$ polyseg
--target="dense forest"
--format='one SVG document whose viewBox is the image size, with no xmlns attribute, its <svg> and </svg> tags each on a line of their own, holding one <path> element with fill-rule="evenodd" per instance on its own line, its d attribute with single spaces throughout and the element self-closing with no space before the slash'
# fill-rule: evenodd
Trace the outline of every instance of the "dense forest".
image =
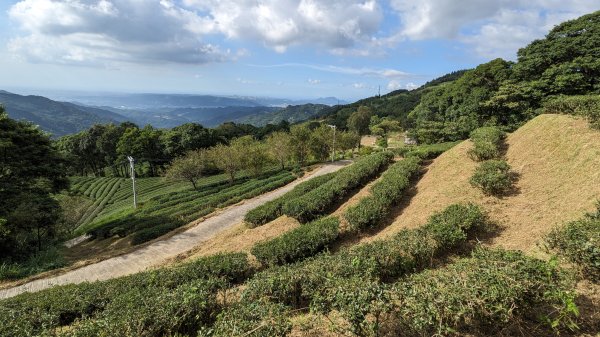
<svg viewBox="0 0 600 337">
<path fill-rule="evenodd" d="M 515 129 L 541 112 L 545 106 L 566 95 L 596 95 L 600 93 L 600 13 L 596 12 L 571 21 L 564 22 L 551 30 L 544 39 L 537 40 L 519 50 L 516 62 L 496 59 L 470 70 L 452 73 L 430 82 L 415 90 L 409 91 L 396 91 L 384 96 L 365 99 L 349 105 L 332 107 L 325 115 L 328 122 L 344 127 L 349 116 L 360 105 L 369 106 L 375 115 L 395 119 L 419 142 L 430 143 L 466 139 L 471 131 L 481 126 L 498 125 L 509 131 Z"/>
</svg>

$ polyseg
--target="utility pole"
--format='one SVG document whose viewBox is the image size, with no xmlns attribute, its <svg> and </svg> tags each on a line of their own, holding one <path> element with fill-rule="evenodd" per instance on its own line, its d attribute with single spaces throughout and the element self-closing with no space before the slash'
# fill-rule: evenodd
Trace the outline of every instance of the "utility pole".
<svg viewBox="0 0 600 337">
<path fill-rule="evenodd" d="M 334 162 L 335 152 L 335 144 L 336 130 L 336 126 L 334 125 L 326 125 L 329 127 L 333 129 L 333 143 L 332 160 L 330 161 Z"/>
<path fill-rule="evenodd" d="M 133 198 L 134 208 L 137 208 L 137 201 L 135 185 L 135 169 L 134 165 L 135 161 L 133 157 L 131 156 L 126 157 L 128 158 L 130 165 L 130 173 L 132 181 L 133 191 Z"/>
</svg>

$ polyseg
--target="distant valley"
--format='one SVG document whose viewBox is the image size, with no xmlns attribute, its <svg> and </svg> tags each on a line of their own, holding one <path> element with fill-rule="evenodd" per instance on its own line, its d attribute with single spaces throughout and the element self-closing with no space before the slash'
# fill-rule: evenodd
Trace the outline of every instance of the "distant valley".
<svg viewBox="0 0 600 337">
<path fill-rule="evenodd" d="M 142 126 L 149 124 L 158 128 L 171 128 L 186 123 L 192 122 L 201 124 L 206 127 L 214 127 L 226 122 L 244 123 L 260 126 L 286 121 L 292 123 L 309 119 L 320 114 L 331 105 L 344 103 L 333 97 L 310 100 L 290 100 L 274 98 L 230 97 L 204 95 L 150 94 L 64 95 L 58 100 L 53 100 L 46 97 L 33 95 L 25 96 L 0 90 L 0 102 L 12 118 L 30 121 L 56 137 L 78 132 L 87 128 L 94 124 L 119 123 L 129 121 Z"/>
</svg>

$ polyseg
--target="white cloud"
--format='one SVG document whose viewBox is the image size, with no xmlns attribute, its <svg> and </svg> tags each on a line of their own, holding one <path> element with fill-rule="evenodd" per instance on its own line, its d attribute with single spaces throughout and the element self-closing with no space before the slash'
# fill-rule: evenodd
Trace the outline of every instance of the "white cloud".
<svg viewBox="0 0 600 337">
<path fill-rule="evenodd" d="M 406 84 L 405 87 L 408 90 L 413 90 L 418 88 L 419 86 L 414 83 L 410 82 Z"/>
<path fill-rule="evenodd" d="M 351 48 L 361 42 L 368 41 L 378 30 L 383 19 L 382 9 L 376 0 L 331 0 L 327 1 L 305 0 L 183 0 L 186 6 L 207 12 L 214 22 L 214 30 L 223 33 L 229 38 L 256 40 L 280 53 L 285 52 L 289 47 L 297 45 L 317 45 L 332 51 L 338 51 Z"/>
<path fill-rule="evenodd" d="M 315 79 L 308 78 L 310 79 L 307 80 L 309 84 L 314 85 L 320 84 L 321 82 L 321 80 Z"/>
<path fill-rule="evenodd" d="M 599 9 L 598 1 L 578 0 L 567 1 L 551 0 L 500 0 L 496 1 L 480 0 L 465 0 L 458 2 L 451 0 L 422 0 L 418 2 L 407 0 L 390 0 L 391 7 L 397 12 L 402 23 L 402 27 L 396 38 L 402 37 L 414 40 L 429 39 L 456 39 L 471 45 L 477 54 L 486 58 L 501 57 L 514 59 L 517 50 L 533 40 L 542 37 L 555 25 L 563 21 L 575 18 L 584 14 Z"/>
<path fill-rule="evenodd" d="M 12 38 L 9 43 L 9 50 L 34 62 L 45 62 L 88 65 L 110 65 L 121 62 L 148 63 L 166 62 L 196 64 L 225 61 L 249 55 L 247 50 L 231 51 L 213 42 L 220 39 L 258 43 L 279 53 L 284 53 L 296 46 L 324 50 L 335 55 L 364 57 L 383 54 L 407 40 L 436 39 L 449 39 L 463 42 L 481 56 L 513 58 L 517 49 L 542 36 L 557 23 L 599 9 L 598 0 L 463 0 L 328 0 L 60 0 L 21 0 L 10 8 L 9 16 L 22 30 L 20 35 Z M 397 79 L 411 75 L 401 72 L 389 72 L 385 69 L 354 69 L 327 65 L 323 71 Z M 384 1 L 400 19 L 396 30 L 388 31 L 394 22 L 384 23 Z"/>
<path fill-rule="evenodd" d="M 364 83 L 360 82 L 358 83 L 353 83 L 352 86 L 353 88 L 358 89 L 364 89 L 368 88 L 368 85 Z"/>
<path fill-rule="evenodd" d="M 415 76 L 415 75 L 395 69 L 385 68 L 350 67 L 345 67 L 330 65 L 307 64 L 301 63 L 282 63 L 284 64 L 262 65 L 249 65 L 255 67 L 268 68 L 295 67 L 307 68 L 326 72 L 350 75 L 372 77 L 393 79 L 394 78 L 407 78 Z"/>
<path fill-rule="evenodd" d="M 402 88 L 402 84 L 397 80 L 391 80 L 387 85 L 387 87 L 388 91 L 392 91 L 397 90 Z"/>
<path fill-rule="evenodd" d="M 10 18 L 19 24 L 25 34 L 10 40 L 8 47 L 10 51 L 34 62 L 92 65 L 103 64 L 107 65 L 117 62 L 138 62 L 147 63 L 166 62 L 198 64 L 219 61 L 235 57 L 230 51 L 223 51 L 216 45 L 200 42 L 198 35 L 212 31 L 214 23 L 197 15 L 193 12 L 177 6 L 170 0 L 152 1 L 138 1 L 134 0 L 112 1 L 103 0 L 97 1 L 72 0 L 66 1 L 36 0 L 24 0 L 13 5 L 9 11 Z"/>
</svg>

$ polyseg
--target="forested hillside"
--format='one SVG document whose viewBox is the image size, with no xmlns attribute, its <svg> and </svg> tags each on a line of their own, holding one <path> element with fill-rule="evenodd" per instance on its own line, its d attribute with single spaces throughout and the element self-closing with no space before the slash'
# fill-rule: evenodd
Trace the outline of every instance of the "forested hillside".
<svg viewBox="0 0 600 337">
<path fill-rule="evenodd" d="M 361 105 L 369 108 L 373 115 L 390 118 L 397 121 L 419 142 L 430 143 L 466 139 L 471 131 L 478 127 L 486 125 L 498 125 L 508 131 L 515 129 L 541 112 L 543 106 L 565 95 L 599 95 L 600 89 L 600 12 L 596 12 L 574 20 L 565 22 L 553 28 L 544 39 L 537 40 L 519 50 L 516 62 L 496 59 L 468 71 L 459 71 L 437 79 L 415 90 L 394 92 L 382 97 L 373 97 L 349 105 L 332 108 L 327 115 L 327 120 L 341 127 L 345 127 L 348 116 Z"/>
<path fill-rule="evenodd" d="M 40 126 L 42 130 L 49 132 L 55 136 L 61 136 L 78 132 L 90 127 L 95 124 L 101 124 L 122 122 L 128 119 L 125 117 L 105 110 L 94 108 L 83 107 L 69 103 L 54 101 L 44 97 L 38 96 L 23 96 L 14 94 L 4 91 L 0 91 L 0 104 L 3 105 L 10 117 L 14 119 L 28 121 Z"/>
</svg>

